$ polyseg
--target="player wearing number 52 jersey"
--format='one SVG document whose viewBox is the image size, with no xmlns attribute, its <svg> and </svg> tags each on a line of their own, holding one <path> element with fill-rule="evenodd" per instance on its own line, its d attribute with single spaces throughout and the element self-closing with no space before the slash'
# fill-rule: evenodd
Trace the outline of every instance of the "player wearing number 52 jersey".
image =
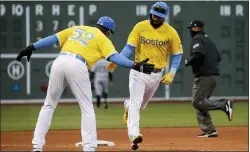
<svg viewBox="0 0 250 152">
<path fill-rule="evenodd" d="M 83 151 L 95 151 L 97 144 L 96 121 L 93 107 L 91 87 L 90 83 L 88 70 L 99 60 L 102 58 L 106 58 L 108 60 L 124 67 L 131 68 L 142 72 L 149 73 L 153 70 L 154 66 L 155 65 L 146 63 L 149 60 L 147 59 L 142 62 L 134 62 L 119 54 L 118 54 L 109 38 L 110 34 L 114 33 L 115 25 L 114 21 L 110 18 L 105 16 L 98 20 L 96 27 L 82 26 L 74 26 L 64 30 L 54 35 L 45 38 L 35 43 L 30 45 L 19 53 L 16 60 L 20 61 L 23 56 L 27 56 L 28 61 L 29 61 L 33 51 L 58 43 L 61 48 L 60 55 L 55 60 L 51 69 L 47 94 L 44 104 L 41 109 L 36 126 L 32 142 L 33 146 L 33 151 L 41 151 L 45 143 L 45 137 L 49 129 L 54 111 L 65 87 L 69 86 L 71 89 L 79 104 L 81 112 L 81 132 L 83 144 Z"/>
<path fill-rule="evenodd" d="M 155 68 L 152 74 L 145 74 L 132 70 L 130 72 L 129 81 L 130 99 L 124 102 L 125 107 L 124 120 L 127 125 L 128 129 L 128 135 L 132 143 L 131 149 L 135 150 L 139 147 L 139 143 L 141 143 L 143 138 L 139 130 L 140 110 L 143 110 L 151 99 L 156 90 L 161 82 L 168 85 L 172 83 L 173 79 L 181 61 L 182 56 L 183 52 L 180 39 L 176 30 L 164 21 L 168 13 L 168 7 L 166 3 L 162 2 L 156 2 L 152 7 L 149 14 L 149 19 L 137 23 L 130 34 L 128 38 L 127 44 L 124 48 L 120 54 L 121 54 L 127 57 L 131 55 L 135 51 L 135 61 L 142 61 L 145 57 L 150 59 L 149 63 L 155 64 Z M 169 55 L 172 53 L 174 56 L 170 71 L 162 77 L 164 67 L 166 67 L 168 63 Z M 113 71 L 117 66 L 113 63 L 109 63 L 107 70 Z"/>
</svg>

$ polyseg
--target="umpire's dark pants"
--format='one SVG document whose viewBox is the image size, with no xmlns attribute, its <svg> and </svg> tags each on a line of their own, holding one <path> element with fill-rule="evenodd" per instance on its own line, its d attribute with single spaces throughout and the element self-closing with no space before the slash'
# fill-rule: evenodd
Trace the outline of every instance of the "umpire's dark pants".
<svg viewBox="0 0 250 152">
<path fill-rule="evenodd" d="M 216 131 L 216 130 L 211 120 L 211 119 L 210 115 L 208 111 L 211 110 L 224 110 L 225 108 L 226 101 L 225 99 L 217 100 L 209 100 L 209 98 L 211 95 L 216 86 L 218 76 L 199 76 L 201 77 L 197 77 L 194 79 L 193 88 L 193 97 L 192 104 L 193 106 L 196 110 L 196 114 L 198 122 L 199 125 L 202 131 L 207 132 L 212 131 Z"/>
</svg>

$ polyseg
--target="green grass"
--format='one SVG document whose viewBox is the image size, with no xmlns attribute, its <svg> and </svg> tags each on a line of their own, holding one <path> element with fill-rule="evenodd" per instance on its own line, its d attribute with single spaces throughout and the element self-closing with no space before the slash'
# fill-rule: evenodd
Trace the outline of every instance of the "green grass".
<svg viewBox="0 0 250 152">
<path fill-rule="evenodd" d="M 195 111 L 190 103 L 174 104 L 159 104 L 149 103 L 148 107 L 141 113 L 141 119 L 140 126 L 143 127 L 187 127 L 197 126 Z M 41 106 L 39 105 L 21 105 L 9 106 L 2 105 L 1 110 L 1 131 L 9 131 L 30 130 L 34 130 L 37 119 Z M 54 114 L 52 122 L 51 129 L 80 129 L 80 109 L 78 104 L 70 105 L 63 104 L 59 104 Z M 110 104 L 108 110 L 103 109 L 99 110 L 95 109 L 97 122 L 97 128 L 125 128 L 122 118 L 123 112 L 123 104 Z M 210 111 L 215 126 L 248 126 L 248 103 L 234 103 L 234 120 L 231 122 L 228 121 L 227 117 L 224 112 L 218 111 Z"/>
</svg>

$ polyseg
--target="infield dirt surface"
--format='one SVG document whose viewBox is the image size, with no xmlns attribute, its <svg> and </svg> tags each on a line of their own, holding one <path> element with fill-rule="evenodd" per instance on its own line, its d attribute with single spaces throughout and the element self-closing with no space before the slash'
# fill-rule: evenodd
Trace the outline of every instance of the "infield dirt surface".
<svg viewBox="0 0 250 152">
<path fill-rule="evenodd" d="M 191 128 L 142 128 L 141 131 L 144 137 L 142 143 L 137 151 L 199 151 L 203 150 L 210 151 L 248 151 L 248 127 L 217 127 L 217 132 L 219 133 L 219 137 L 215 138 L 198 138 L 197 136 L 200 132 L 199 128 L 195 127 Z M 44 151 L 81 151 L 81 147 L 75 147 L 75 143 L 80 142 L 81 140 L 80 130 L 50 130 L 47 135 L 46 139 L 46 143 L 44 147 Z M 31 142 L 33 134 L 33 131 L 9 131 L 5 132 L 1 132 L 1 151 L 31 151 L 32 147 Z M 130 147 L 130 143 L 128 139 L 127 133 L 127 129 L 98 129 L 98 140 L 104 140 L 111 141 L 115 143 L 115 147 L 98 147 L 96 151 L 131 151 Z"/>
</svg>

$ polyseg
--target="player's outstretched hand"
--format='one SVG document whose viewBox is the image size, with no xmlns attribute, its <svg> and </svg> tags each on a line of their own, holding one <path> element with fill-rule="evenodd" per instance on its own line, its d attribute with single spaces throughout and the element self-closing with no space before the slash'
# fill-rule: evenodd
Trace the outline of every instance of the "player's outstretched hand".
<svg viewBox="0 0 250 152">
<path fill-rule="evenodd" d="M 149 60 L 149 58 L 146 59 L 140 62 L 134 62 L 132 69 L 136 70 L 140 72 L 141 72 L 148 74 L 152 74 L 150 73 L 154 70 L 154 66 L 156 65 L 147 63 Z"/>
<path fill-rule="evenodd" d="M 111 72 L 115 72 L 114 71 L 117 67 L 118 65 L 114 63 L 110 62 L 109 62 L 106 67 L 106 70 Z"/>
<path fill-rule="evenodd" d="M 23 56 L 27 56 L 27 60 L 29 63 L 30 59 L 31 55 L 32 55 L 33 51 L 35 51 L 35 46 L 34 48 L 33 44 L 30 44 L 30 45 L 21 51 L 18 55 L 16 59 L 16 60 L 20 62 Z"/>
</svg>

